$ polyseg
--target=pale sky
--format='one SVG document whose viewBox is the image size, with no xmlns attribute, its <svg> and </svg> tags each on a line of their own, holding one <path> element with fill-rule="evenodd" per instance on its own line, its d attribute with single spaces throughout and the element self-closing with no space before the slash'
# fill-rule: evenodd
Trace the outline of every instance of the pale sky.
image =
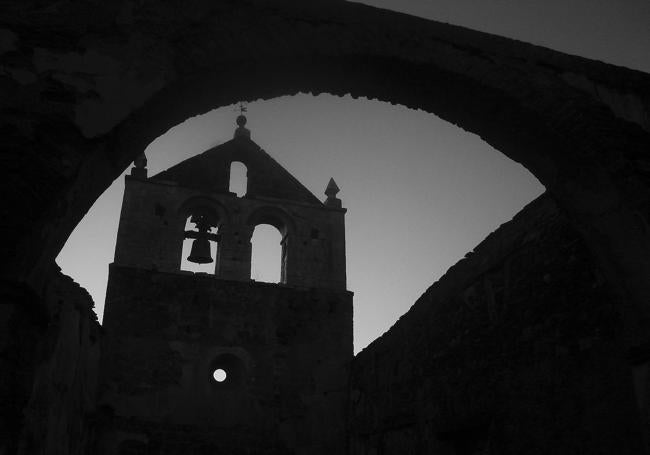
<svg viewBox="0 0 650 455">
<path fill-rule="evenodd" d="M 249 103 L 247 117 L 253 140 L 320 198 L 330 177 L 334 178 L 341 189 L 339 195 L 348 211 L 346 217 L 348 288 L 354 292 L 354 319 L 355 353 L 388 329 L 436 279 L 484 238 L 544 190 L 529 172 L 486 144 L 482 140 L 430 114 L 380 102 L 346 97 L 300 95 Z M 550 0 L 544 1 L 514 0 L 375 0 L 367 3 L 527 41 L 566 52 L 650 72 L 650 3 L 646 0 Z M 108 266 L 113 259 L 118 220 L 124 184 L 122 176 L 103 194 L 74 232 L 56 262 L 92 294 L 101 321 Z M 150 176 L 187 158 L 232 138 L 236 110 L 231 105 L 191 119 L 169 131 L 146 148 Z M 262 257 L 253 266 L 255 277 L 262 277 L 266 266 Z"/>
</svg>

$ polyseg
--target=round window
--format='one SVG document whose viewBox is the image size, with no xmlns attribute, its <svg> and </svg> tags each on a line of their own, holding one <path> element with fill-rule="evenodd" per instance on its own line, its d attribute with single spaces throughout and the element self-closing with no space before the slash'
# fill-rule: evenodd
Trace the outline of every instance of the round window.
<svg viewBox="0 0 650 455">
<path fill-rule="evenodd" d="M 226 353 L 215 357 L 210 364 L 211 381 L 214 386 L 225 387 L 230 387 L 239 385 L 244 381 L 245 371 L 245 367 L 243 361 L 238 357 L 230 353 Z"/>
<path fill-rule="evenodd" d="M 219 383 L 221 383 L 225 381 L 227 377 L 227 374 L 225 370 L 221 368 L 217 368 L 219 369 L 214 370 L 213 375 L 214 380 Z"/>
</svg>

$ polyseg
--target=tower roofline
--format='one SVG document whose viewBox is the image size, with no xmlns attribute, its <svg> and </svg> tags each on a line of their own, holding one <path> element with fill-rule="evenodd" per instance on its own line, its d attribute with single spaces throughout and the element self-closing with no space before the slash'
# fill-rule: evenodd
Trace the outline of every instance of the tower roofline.
<svg viewBox="0 0 650 455">
<path fill-rule="evenodd" d="M 248 192 L 247 197 L 265 197 L 293 201 L 322 206 L 323 204 L 313 193 L 248 136 L 242 134 L 179 163 L 149 178 L 153 181 L 171 181 L 187 187 L 197 188 L 212 192 L 228 192 L 230 181 L 230 167 L 233 162 L 241 162 L 247 167 Z"/>
</svg>

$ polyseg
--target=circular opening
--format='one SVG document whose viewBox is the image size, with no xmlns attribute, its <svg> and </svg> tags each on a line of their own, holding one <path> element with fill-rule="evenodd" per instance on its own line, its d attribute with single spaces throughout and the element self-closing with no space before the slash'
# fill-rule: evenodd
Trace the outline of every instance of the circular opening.
<svg viewBox="0 0 650 455">
<path fill-rule="evenodd" d="M 221 388 L 223 387 L 227 388 L 236 387 L 242 384 L 245 378 L 245 368 L 241 359 L 230 353 L 225 353 L 220 355 L 219 355 L 210 362 L 209 369 L 205 372 L 212 376 L 211 384 L 215 387 Z"/>
<path fill-rule="evenodd" d="M 225 370 L 220 368 L 216 369 L 213 373 L 214 380 L 220 383 L 226 380 L 227 374 Z"/>
</svg>

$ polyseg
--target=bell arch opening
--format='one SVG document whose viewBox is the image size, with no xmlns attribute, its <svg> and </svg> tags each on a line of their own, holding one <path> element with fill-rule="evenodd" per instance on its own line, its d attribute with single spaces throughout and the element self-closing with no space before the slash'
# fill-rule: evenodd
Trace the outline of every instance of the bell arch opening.
<svg viewBox="0 0 650 455">
<path fill-rule="evenodd" d="M 251 279 L 255 281 L 271 283 L 284 283 L 286 275 L 286 250 L 284 247 L 284 239 L 281 233 L 276 227 L 269 224 L 258 224 L 254 229 L 251 241 Z"/>
<path fill-rule="evenodd" d="M 201 273 L 215 274 L 218 254 L 218 243 L 216 237 L 218 234 L 218 226 L 212 226 L 196 215 L 190 215 L 186 218 L 185 227 L 185 237 L 183 240 L 181 257 L 180 270 Z"/>
</svg>

